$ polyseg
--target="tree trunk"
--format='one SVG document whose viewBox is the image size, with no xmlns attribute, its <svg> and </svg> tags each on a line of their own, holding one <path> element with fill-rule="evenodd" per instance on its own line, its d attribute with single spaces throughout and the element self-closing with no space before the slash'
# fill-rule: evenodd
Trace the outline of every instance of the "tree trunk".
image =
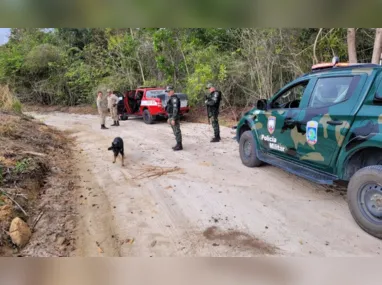
<svg viewBox="0 0 382 285">
<path fill-rule="evenodd" d="M 146 82 L 143 69 L 141 61 L 139 55 L 138 49 L 136 49 L 136 55 L 137 61 L 139 66 L 142 79 L 142 85 L 145 85 L 145 80 Z M 134 29 L 130 28 L 130 33 L 133 39 L 135 39 L 134 36 L 133 30 Z"/>
<path fill-rule="evenodd" d="M 375 64 L 379 64 L 380 59 L 381 55 L 382 47 L 382 28 L 377 28 L 376 31 L 374 45 L 372 59 L 372 63 Z"/>
<path fill-rule="evenodd" d="M 316 48 L 319 36 L 320 36 L 323 30 L 323 28 L 320 28 L 317 34 L 316 38 L 314 42 L 313 51 L 313 58 L 314 62 L 312 63 L 317 64 L 318 62 L 318 60 L 316 54 Z"/>
<path fill-rule="evenodd" d="M 348 51 L 349 63 L 357 63 L 357 59 L 356 44 L 356 32 L 355 28 L 348 28 L 347 31 L 347 37 Z"/>
</svg>

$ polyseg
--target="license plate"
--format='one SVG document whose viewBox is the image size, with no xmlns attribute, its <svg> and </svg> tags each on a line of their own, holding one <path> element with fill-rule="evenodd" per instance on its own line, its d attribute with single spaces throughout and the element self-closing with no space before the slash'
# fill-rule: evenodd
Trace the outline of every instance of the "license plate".
<svg viewBox="0 0 382 285">
<path fill-rule="evenodd" d="M 186 99 L 185 101 L 181 101 L 181 107 L 187 107 L 187 105 L 188 101 Z"/>
</svg>

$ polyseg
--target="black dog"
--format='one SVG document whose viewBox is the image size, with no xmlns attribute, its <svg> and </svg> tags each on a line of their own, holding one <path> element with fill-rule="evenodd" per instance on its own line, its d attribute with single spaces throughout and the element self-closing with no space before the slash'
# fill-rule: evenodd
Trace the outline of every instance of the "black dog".
<svg viewBox="0 0 382 285">
<path fill-rule="evenodd" d="M 108 150 L 112 150 L 114 154 L 114 159 L 113 163 L 115 163 L 118 155 L 121 154 L 122 158 L 122 166 L 124 166 L 124 143 L 122 138 L 118 137 L 117 137 L 113 140 L 112 145 L 112 146 L 108 148 Z"/>
</svg>

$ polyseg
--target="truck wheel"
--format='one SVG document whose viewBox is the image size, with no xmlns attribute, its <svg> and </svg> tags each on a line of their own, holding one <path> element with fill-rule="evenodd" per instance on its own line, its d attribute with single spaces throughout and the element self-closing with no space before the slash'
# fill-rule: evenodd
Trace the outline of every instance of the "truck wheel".
<svg viewBox="0 0 382 285">
<path fill-rule="evenodd" d="M 263 164 L 264 163 L 260 160 L 259 160 L 256 154 L 256 142 L 253 136 L 251 131 L 246 131 L 241 135 L 239 143 L 239 150 L 242 163 L 248 167 L 257 167 Z"/>
<path fill-rule="evenodd" d="M 153 116 L 150 114 L 149 110 L 145 109 L 143 112 L 143 119 L 146 124 L 152 124 L 154 120 Z"/>
<path fill-rule="evenodd" d="M 353 217 L 359 226 L 366 232 L 377 238 L 382 238 L 382 165 L 372 165 L 358 170 L 351 178 L 348 186 L 347 195 L 348 204 Z"/>
</svg>

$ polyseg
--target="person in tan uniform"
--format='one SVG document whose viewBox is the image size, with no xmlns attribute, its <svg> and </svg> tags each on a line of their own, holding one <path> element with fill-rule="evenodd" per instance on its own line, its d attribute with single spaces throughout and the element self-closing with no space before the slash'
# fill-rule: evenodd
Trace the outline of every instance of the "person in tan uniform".
<svg viewBox="0 0 382 285">
<path fill-rule="evenodd" d="M 105 122 L 108 110 L 108 103 L 107 96 L 102 93 L 102 91 L 98 91 L 97 96 L 97 107 L 100 117 L 101 125 L 101 129 L 109 129 L 105 126 Z"/>
<path fill-rule="evenodd" d="M 108 96 L 108 108 L 110 109 L 110 113 L 112 118 L 114 122 L 115 123 L 110 126 L 119 126 L 119 120 L 117 106 L 119 99 L 110 89 L 107 90 Z"/>
</svg>

